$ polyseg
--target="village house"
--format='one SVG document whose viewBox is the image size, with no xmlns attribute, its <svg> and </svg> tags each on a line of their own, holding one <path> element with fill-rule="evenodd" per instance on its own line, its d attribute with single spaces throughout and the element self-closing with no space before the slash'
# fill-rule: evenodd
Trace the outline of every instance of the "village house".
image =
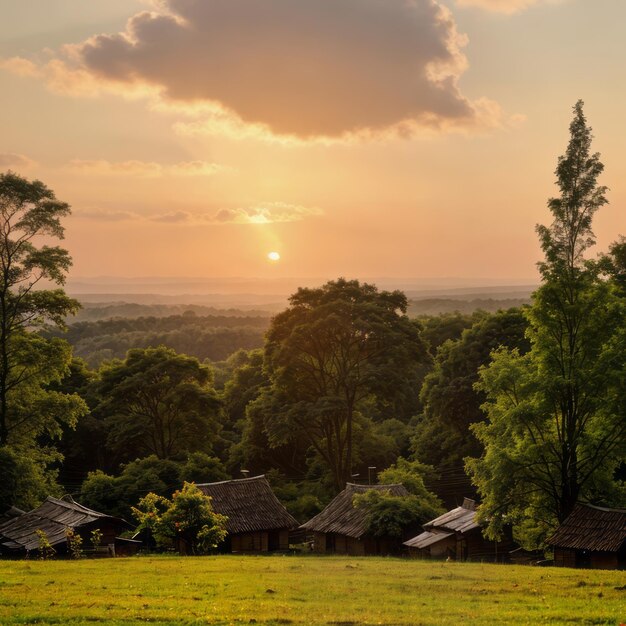
<svg viewBox="0 0 626 626">
<path fill-rule="evenodd" d="M 4 556 L 19 557 L 38 552 L 40 540 L 37 531 L 43 531 L 49 543 L 59 555 L 67 554 L 68 550 L 66 530 L 71 529 L 82 538 L 84 547 L 90 545 L 92 531 L 97 530 L 102 533 L 101 545 L 109 547 L 109 554 L 115 554 L 115 550 L 124 551 L 128 548 L 128 541 L 119 537 L 121 533 L 133 527 L 125 520 L 98 512 L 74 502 L 48 497 L 41 505 L 32 511 L 16 515 L 0 524 L 0 555 Z"/>
<path fill-rule="evenodd" d="M 367 526 L 368 511 L 366 506 L 355 507 L 353 501 L 354 496 L 372 490 L 384 491 L 394 496 L 409 496 L 408 492 L 402 484 L 386 485 L 360 485 L 347 483 L 345 489 L 340 493 L 317 515 L 300 527 L 313 534 L 313 550 L 317 553 L 328 553 L 354 555 L 354 556 L 388 554 L 398 553 L 402 550 L 401 541 L 392 537 L 375 537 L 368 533 Z"/>
<path fill-rule="evenodd" d="M 500 562 L 509 560 L 509 552 L 515 545 L 509 537 L 497 542 L 483 538 L 481 528 L 476 517 L 476 505 L 474 500 L 465 497 L 462 505 L 453 509 L 433 520 L 423 525 L 425 531 L 404 543 L 412 556 L 458 560 L 483 561 Z"/>
<path fill-rule="evenodd" d="M 607 569 L 626 569 L 626 510 L 600 507 L 578 503 L 572 512 L 557 529 L 547 543 L 554 548 L 554 562 L 556 566 Z"/>
<path fill-rule="evenodd" d="M 229 517 L 226 525 L 227 537 L 219 549 L 228 552 L 267 552 L 288 550 L 290 532 L 298 527 L 298 523 L 278 500 L 265 476 L 210 483 L 196 485 L 204 494 L 212 498 L 212 507 L 215 512 Z"/>
</svg>

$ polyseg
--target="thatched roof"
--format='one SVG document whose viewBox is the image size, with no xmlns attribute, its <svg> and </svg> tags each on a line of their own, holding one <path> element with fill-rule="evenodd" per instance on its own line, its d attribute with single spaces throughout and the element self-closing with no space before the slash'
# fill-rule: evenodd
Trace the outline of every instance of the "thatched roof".
<svg viewBox="0 0 626 626">
<path fill-rule="evenodd" d="M 626 510 L 599 507 L 585 504 L 577 504 L 572 512 L 564 521 L 548 541 L 549 544 L 555 547 L 579 550 L 611 552 L 617 552 L 626 545 Z"/>
<path fill-rule="evenodd" d="M 132 528 L 125 520 L 107 515 L 93 510 L 74 502 L 69 502 L 48 497 L 44 503 L 37 508 L 5 522 L 0 525 L 0 548 L 8 551 L 35 550 L 39 547 L 39 539 L 35 531 L 41 530 L 45 532 L 50 544 L 54 546 L 66 542 L 66 528 L 79 529 L 104 521 L 110 522 L 120 527 L 120 531 Z"/>
<path fill-rule="evenodd" d="M 347 483 L 345 489 L 340 493 L 317 515 L 300 527 L 306 530 L 321 533 L 335 533 L 355 538 L 359 538 L 366 534 L 368 511 L 366 507 L 354 507 L 353 502 L 354 495 L 364 493 L 370 490 L 384 491 L 394 496 L 406 496 L 410 494 L 402 484 L 384 485 L 360 485 Z"/>
<path fill-rule="evenodd" d="M 211 497 L 213 510 L 228 517 L 226 527 L 229 534 L 267 530 L 290 529 L 297 529 L 298 523 L 278 500 L 265 476 L 261 475 L 256 477 L 211 483 L 200 484 L 196 485 L 204 494 Z"/>
<path fill-rule="evenodd" d="M 423 528 L 428 531 L 440 530 L 441 531 L 465 533 L 474 529 L 479 528 L 479 524 L 476 521 L 476 506 L 474 500 L 465 497 L 463 504 L 431 521 L 423 525 Z"/>
</svg>

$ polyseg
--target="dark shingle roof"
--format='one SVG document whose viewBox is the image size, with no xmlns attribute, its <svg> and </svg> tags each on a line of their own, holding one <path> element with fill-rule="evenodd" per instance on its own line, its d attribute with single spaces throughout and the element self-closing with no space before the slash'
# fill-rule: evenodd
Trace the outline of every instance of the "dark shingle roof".
<svg viewBox="0 0 626 626">
<path fill-rule="evenodd" d="M 365 507 L 354 507 L 353 502 L 354 495 L 364 493 L 370 490 L 384 491 L 394 496 L 409 496 L 408 492 L 402 484 L 384 485 L 360 485 L 347 483 L 346 488 L 333 499 L 324 510 L 300 527 L 306 530 L 323 533 L 337 533 L 358 539 L 367 533 L 367 520 L 368 512 Z"/>
<path fill-rule="evenodd" d="M 469 498 L 465 498 L 461 506 L 454 509 L 423 525 L 424 530 L 431 531 L 437 529 L 445 531 L 464 533 L 479 527 L 479 525 L 476 521 L 476 513 L 475 502 Z"/>
<path fill-rule="evenodd" d="M 297 527 L 298 523 L 278 500 L 264 475 L 243 479 L 201 484 L 197 485 L 204 494 L 211 497 L 213 510 L 228 517 L 226 526 L 229 534 L 267 530 L 286 529 L 293 529 Z"/>
<path fill-rule="evenodd" d="M 110 521 L 119 525 L 121 529 L 132 528 L 126 521 L 93 510 L 74 502 L 67 502 L 49 496 L 44 503 L 37 508 L 5 522 L 0 525 L 0 544 L 10 550 L 23 550 L 30 551 L 38 548 L 39 539 L 35 531 L 40 530 L 44 531 L 51 545 L 56 545 L 66 542 L 65 529 L 70 528 L 77 529 L 99 521 Z"/>
<path fill-rule="evenodd" d="M 603 508 L 579 503 L 547 542 L 554 547 L 594 551 L 617 552 L 626 544 L 626 510 L 620 509 Z"/>
</svg>

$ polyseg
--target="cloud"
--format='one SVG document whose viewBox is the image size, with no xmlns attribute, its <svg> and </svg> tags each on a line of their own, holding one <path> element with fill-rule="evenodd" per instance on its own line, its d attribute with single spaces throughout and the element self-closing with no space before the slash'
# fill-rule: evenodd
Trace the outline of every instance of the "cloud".
<svg viewBox="0 0 626 626">
<path fill-rule="evenodd" d="M 450 11 L 435 0 L 159 0 L 156 12 L 141 12 L 130 19 L 124 33 L 96 35 L 80 44 L 64 46 L 60 55 L 36 68 L 54 90 L 79 95 L 95 95 L 109 90 L 131 97 L 145 97 L 198 118 L 178 125 L 181 132 L 224 132 L 235 136 L 280 137 L 303 139 L 367 137 L 383 134 L 412 135 L 426 129 L 436 132 L 452 129 L 464 130 L 499 124 L 499 108 L 486 101 L 471 101 L 459 90 L 458 81 L 468 64 L 462 50 L 467 40 L 458 31 Z M 14 71 L 33 74 L 34 67 L 17 59 L 7 61 Z"/>
<path fill-rule="evenodd" d="M 132 212 L 119 210 L 110 211 L 108 210 L 95 208 L 97 209 L 84 209 L 73 211 L 73 217 L 88 220 L 108 222 L 114 222 L 136 220 L 141 218 L 137 214 Z"/>
<path fill-rule="evenodd" d="M 324 212 L 317 208 L 285 203 L 276 202 L 274 203 L 267 203 L 248 208 L 223 209 L 214 214 L 213 221 L 220 223 L 257 224 L 282 223 L 300 221 L 308 217 L 322 215 Z"/>
<path fill-rule="evenodd" d="M 72 160 L 69 165 L 73 169 L 82 173 L 101 175 L 123 175 L 145 177 L 153 177 L 162 175 L 163 168 L 160 164 L 153 162 L 146 162 L 134 160 L 130 160 L 119 162 L 113 162 L 105 160 Z"/>
<path fill-rule="evenodd" d="M 170 166 L 168 170 L 171 174 L 183 176 L 209 176 L 230 170 L 230 168 L 217 163 L 194 160 L 196 161 L 182 162 Z"/>
<path fill-rule="evenodd" d="M 72 160 L 69 164 L 70 169 L 82 173 L 96 175 L 109 175 L 143 177 L 159 177 L 167 174 L 177 176 L 210 176 L 220 172 L 227 171 L 229 168 L 216 163 L 201 161 L 200 160 L 176 163 L 171 165 L 164 165 L 159 163 L 131 160 L 116 162 L 105 160 Z"/>
<path fill-rule="evenodd" d="M 284 223 L 300 221 L 310 217 L 323 215 L 323 211 L 318 208 L 280 202 L 262 203 L 248 208 L 225 208 L 212 213 L 194 213 L 187 211 L 179 210 L 162 213 L 140 214 L 128 211 L 116 210 L 112 211 L 103 209 L 83 209 L 74 212 L 73 216 L 82 219 L 106 222 L 135 221 L 147 221 L 168 224 L 211 225 L 228 224 L 261 224 Z"/>
<path fill-rule="evenodd" d="M 147 218 L 151 221 L 166 223 L 181 223 L 188 222 L 192 221 L 192 215 L 185 211 L 177 211 L 159 215 L 154 215 Z"/>
<path fill-rule="evenodd" d="M 13 168 L 27 169 L 35 166 L 36 162 L 25 155 L 14 153 L 0 153 L 0 168 Z"/>
<path fill-rule="evenodd" d="M 507 14 L 511 14 L 519 12 L 538 4 L 547 3 L 553 4 L 564 0 L 456 0 L 458 5 L 464 7 L 476 7 L 495 12 Z"/>
<path fill-rule="evenodd" d="M 42 75 L 40 68 L 32 61 L 19 57 L 11 57 L 6 59 L 0 59 L 0 68 L 4 69 L 14 74 L 21 76 L 38 77 Z"/>
</svg>

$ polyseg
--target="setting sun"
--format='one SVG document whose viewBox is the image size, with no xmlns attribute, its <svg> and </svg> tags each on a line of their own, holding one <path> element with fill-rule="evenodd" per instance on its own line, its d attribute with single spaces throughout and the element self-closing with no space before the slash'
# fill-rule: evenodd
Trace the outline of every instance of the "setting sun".
<svg viewBox="0 0 626 626">
<path fill-rule="evenodd" d="M 267 258 L 272 262 L 277 262 L 279 261 L 281 257 L 279 253 L 274 251 L 273 251 L 269 253 L 268 252 Z"/>
</svg>

